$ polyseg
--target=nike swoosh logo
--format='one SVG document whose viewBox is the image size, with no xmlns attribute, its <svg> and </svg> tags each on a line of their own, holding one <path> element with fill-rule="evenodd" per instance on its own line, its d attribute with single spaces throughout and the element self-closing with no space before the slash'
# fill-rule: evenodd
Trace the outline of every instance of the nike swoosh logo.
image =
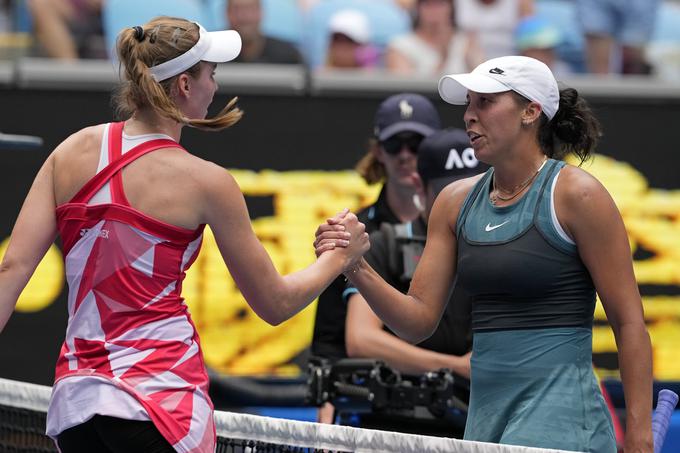
<svg viewBox="0 0 680 453">
<path fill-rule="evenodd" d="M 493 225 L 493 227 L 489 222 L 485 228 L 485 232 L 489 232 L 501 227 L 509 222 L 510 222 L 510 220 L 506 220 L 506 221 L 502 223 L 497 225 Z"/>
</svg>

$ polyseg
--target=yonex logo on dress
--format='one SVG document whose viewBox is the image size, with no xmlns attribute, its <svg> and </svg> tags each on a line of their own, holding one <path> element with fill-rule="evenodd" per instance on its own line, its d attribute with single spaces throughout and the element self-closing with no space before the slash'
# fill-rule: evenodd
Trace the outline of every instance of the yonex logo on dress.
<svg viewBox="0 0 680 453">
<path fill-rule="evenodd" d="M 510 220 L 506 220 L 506 221 L 500 224 L 494 225 L 492 226 L 489 222 L 485 228 L 486 233 L 487 232 L 489 232 L 501 227 L 509 222 L 510 222 Z"/>
<path fill-rule="evenodd" d="M 109 239 L 109 230 L 103 229 L 97 232 L 98 237 L 104 238 L 105 239 Z M 91 231 L 93 230 L 89 229 L 81 229 L 80 234 L 81 238 L 82 237 L 86 235 Z"/>
</svg>

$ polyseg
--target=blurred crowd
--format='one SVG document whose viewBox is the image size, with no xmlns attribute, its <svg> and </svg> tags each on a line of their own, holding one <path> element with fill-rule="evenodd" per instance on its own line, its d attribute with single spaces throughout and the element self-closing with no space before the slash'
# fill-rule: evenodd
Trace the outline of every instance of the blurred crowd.
<svg viewBox="0 0 680 453">
<path fill-rule="evenodd" d="M 121 28 L 142 23 L 159 14 L 185 17 L 199 22 L 209 29 L 231 28 L 240 32 L 244 47 L 238 61 L 256 63 L 305 64 L 315 71 L 350 69 L 365 71 L 382 71 L 409 76 L 437 76 L 447 73 L 468 71 L 484 60 L 503 55 L 528 55 L 546 62 L 558 76 L 581 73 L 654 75 L 667 79 L 680 80 L 680 1 L 676 0 L 143 0 L 0 0 L 0 58 L 31 56 L 70 60 L 85 58 L 110 58 L 117 33 Z"/>
</svg>

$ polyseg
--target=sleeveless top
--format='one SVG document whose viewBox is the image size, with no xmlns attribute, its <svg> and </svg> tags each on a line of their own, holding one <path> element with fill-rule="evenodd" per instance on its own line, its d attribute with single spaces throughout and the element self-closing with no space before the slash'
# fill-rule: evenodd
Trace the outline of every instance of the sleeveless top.
<svg viewBox="0 0 680 453">
<path fill-rule="evenodd" d="M 564 163 L 549 159 L 526 194 L 512 206 L 494 207 L 489 199 L 493 175 L 493 167 L 477 183 L 464 202 L 457 222 L 458 252 L 458 283 L 473 297 L 472 324 L 474 332 L 491 330 L 559 327 L 592 327 L 595 299 L 595 288 L 589 273 L 579 257 L 575 244 L 569 239 L 561 228 L 554 212 L 553 193 L 557 176 Z"/>
<path fill-rule="evenodd" d="M 389 48 L 397 51 L 409 60 L 412 64 L 416 75 L 430 76 L 434 75 L 467 72 L 470 68 L 468 68 L 465 58 L 468 45 L 468 39 L 465 33 L 457 32 L 452 37 L 449 43 L 447 56 L 440 69 L 441 58 L 441 54 L 430 45 L 415 34 L 411 33 L 397 37 L 389 43 Z"/>
<path fill-rule="evenodd" d="M 55 383 L 48 411 L 47 434 L 55 438 L 61 431 L 86 421 L 96 414 L 136 420 L 150 420 L 178 452 L 213 452 L 216 440 L 212 404 L 208 395 L 208 377 L 203 361 L 198 335 L 187 308 L 180 294 L 185 273 L 197 257 L 201 244 L 204 225 L 192 230 L 171 225 L 150 217 L 130 206 L 123 189 L 121 170 L 140 156 L 161 148 L 182 148 L 176 141 L 158 135 L 123 137 L 123 123 L 112 123 L 105 127 L 99 171 L 70 201 L 56 208 L 57 223 L 63 245 L 67 283 L 69 287 L 67 331 L 56 366 Z M 135 141 L 142 143 L 124 152 Z"/>
</svg>

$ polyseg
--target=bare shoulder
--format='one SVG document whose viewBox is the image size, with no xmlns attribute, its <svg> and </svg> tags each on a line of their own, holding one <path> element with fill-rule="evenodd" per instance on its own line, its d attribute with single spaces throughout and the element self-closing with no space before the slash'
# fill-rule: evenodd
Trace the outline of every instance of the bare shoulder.
<svg viewBox="0 0 680 453">
<path fill-rule="evenodd" d="M 621 223 L 621 217 L 613 199 L 604 186 L 593 176 L 581 168 L 568 165 L 561 170 L 555 189 L 555 208 L 558 219 L 569 236 L 573 238 L 580 245 L 583 239 L 594 236 L 593 232 L 601 228 L 611 228 L 611 222 Z"/>
<path fill-rule="evenodd" d="M 238 222 L 242 223 L 249 220 L 245 199 L 235 178 L 228 170 L 214 163 L 200 159 L 195 164 L 194 170 L 199 173 L 194 173 L 194 177 L 199 179 L 201 196 L 199 204 L 202 208 L 202 223 L 210 224 L 215 232 L 217 227 Z"/>
<path fill-rule="evenodd" d="M 435 221 L 442 220 L 446 222 L 451 230 L 455 231 L 456 222 L 462 206 L 466 198 L 476 184 L 482 178 L 484 173 L 471 177 L 458 180 L 448 185 L 440 192 L 435 201 L 429 218 Z"/>
<path fill-rule="evenodd" d="M 81 185 L 95 172 L 97 167 L 103 134 L 105 125 L 101 124 L 84 128 L 70 135 L 55 148 L 48 158 L 48 161 L 52 161 L 56 173 L 58 176 L 59 187 L 65 187 L 73 185 Z"/>
<path fill-rule="evenodd" d="M 181 166 L 183 172 L 200 188 L 200 192 L 210 206 L 217 202 L 222 202 L 226 199 L 233 199 L 233 195 L 240 195 L 241 191 L 236 180 L 227 169 L 214 163 L 193 155 L 186 153 Z"/>
<path fill-rule="evenodd" d="M 84 153 L 92 152 L 96 154 L 99 152 L 105 126 L 104 124 L 100 124 L 82 129 L 70 135 L 55 148 L 54 153 L 57 158 L 68 158 L 74 155 L 81 155 Z"/>
<path fill-rule="evenodd" d="M 556 187 L 555 197 L 557 201 L 571 207 L 582 206 L 590 201 L 603 197 L 609 198 L 609 193 L 599 180 L 583 169 L 570 165 L 566 165 L 561 171 Z"/>
</svg>

